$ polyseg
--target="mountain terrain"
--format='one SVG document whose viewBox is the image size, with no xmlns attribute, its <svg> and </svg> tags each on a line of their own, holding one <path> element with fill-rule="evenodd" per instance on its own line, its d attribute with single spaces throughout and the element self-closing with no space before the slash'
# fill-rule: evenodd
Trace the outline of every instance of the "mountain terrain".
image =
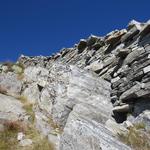
<svg viewBox="0 0 150 150">
<path fill-rule="evenodd" d="M 71 48 L 63 48 L 57 53 L 50 56 L 35 56 L 31 57 L 22 55 L 18 59 L 16 63 L 6 62 L 0 64 L 0 150 L 90 150 L 150 150 L 150 21 L 142 23 L 133 20 L 128 24 L 127 29 L 113 31 L 102 37 L 91 35 L 86 39 L 82 39 Z"/>
</svg>

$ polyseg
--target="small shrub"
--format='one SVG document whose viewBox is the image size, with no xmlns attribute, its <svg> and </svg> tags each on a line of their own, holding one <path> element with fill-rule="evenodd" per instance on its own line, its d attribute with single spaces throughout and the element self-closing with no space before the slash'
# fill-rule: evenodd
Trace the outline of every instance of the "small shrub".
<svg viewBox="0 0 150 150">
<path fill-rule="evenodd" d="M 145 129 L 145 124 L 142 122 L 138 123 L 133 126 L 138 130 L 141 129 Z"/>
<path fill-rule="evenodd" d="M 56 135 L 57 133 L 61 134 L 63 131 L 61 127 L 56 123 L 53 121 L 52 116 L 49 116 L 48 123 L 55 131 Z"/>
<path fill-rule="evenodd" d="M 33 145 L 33 149 L 31 150 L 54 150 L 54 145 L 51 143 L 45 138 L 42 139 L 38 142 Z"/>
<path fill-rule="evenodd" d="M 53 144 L 49 142 L 47 138 L 42 138 L 40 134 L 35 128 L 33 124 L 24 125 L 22 122 L 16 121 L 12 122 L 10 121 L 5 123 L 5 130 L 2 132 L 0 132 L 0 150 L 33 150 L 54 150 L 54 146 Z M 17 142 L 17 136 L 18 132 L 22 132 L 22 126 L 24 130 L 25 137 L 31 139 L 33 142 L 33 144 L 29 146 L 25 147 L 20 147 L 19 142 L 18 140 Z M 24 128 L 25 125 L 26 128 Z"/>
<path fill-rule="evenodd" d="M 17 141 L 17 132 L 9 130 L 5 130 L 4 132 L 0 132 L 0 150 L 16 150 L 16 145 L 18 144 Z"/>
<path fill-rule="evenodd" d="M 33 110 L 33 104 L 29 103 L 25 103 L 27 104 L 24 104 L 23 108 L 25 109 L 27 113 L 30 117 L 31 118 L 29 118 L 32 123 L 34 122 L 35 118 L 35 114 Z"/>
<path fill-rule="evenodd" d="M 30 117 L 30 121 L 33 123 L 35 119 L 35 114 L 33 110 L 33 104 L 28 101 L 27 99 L 28 98 L 24 96 L 20 96 L 18 99 L 23 103 L 23 107 L 26 111 L 26 112 Z"/>
<path fill-rule="evenodd" d="M 21 96 L 17 98 L 24 104 L 28 103 L 27 97 L 26 97 L 22 95 Z"/>
<path fill-rule="evenodd" d="M 25 127 L 23 123 L 19 121 L 6 121 L 4 124 L 5 129 L 8 131 L 22 132 L 26 131 L 25 130 Z"/>
<path fill-rule="evenodd" d="M 18 148 L 18 144 L 17 137 L 18 132 L 25 132 L 26 128 L 26 127 L 22 122 L 18 121 L 6 121 L 4 124 L 5 130 L 1 132 L 0 133 L 0 150 L 20 150 L 20 148 Z"/>
<path fill-rule="evenodd" d="M 20 73 L 22 74 L 18 74 L 17 79 L 19 80 L 23 80 L 24 78 L 24 73 Z"/>
</svg>

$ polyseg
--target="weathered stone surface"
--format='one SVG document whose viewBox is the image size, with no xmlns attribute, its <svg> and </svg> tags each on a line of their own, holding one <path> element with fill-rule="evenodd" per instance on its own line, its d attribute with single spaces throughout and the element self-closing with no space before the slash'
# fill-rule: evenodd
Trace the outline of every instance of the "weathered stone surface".
<svg viewBox="0 0 150 150">
<path fill-rule="evenodd" d="M 127 56 L 124 61 L 124 65 L 126 65 L 130 64 L 134 61 L 138 59 L 139 56 L 145 52 L 144 48 L 140 47 L 142 48 L 138 48 L 129 54 Z"/>
<path fill-rule="evenodd" d="M 0 94 L 0 122 L 3 121 L 1 122 L 8 121 L 15 121 L 21 119 L 23 119 L 25 115 L 25 111 L 24 111 L 22 103 L 18 100 L 10 96 L 5 96 L 7 95 Z"/>
<path fill-rule="evenodd" d="M 14 72 L 9 72 L 7 73 L 1 73 L 0 76 L 0 89 L 1 89 L 0 91 L 4 91 L 2 92 L 7 93 L 10 95 L 12 95 L 16 96 L 20 95 L 22 86 L 22 83 L 18 78 L 17 74 L 13 73 Z"/>
<path fill-rule="evenodd" d="M 118 31 L 114 33 L 107 37 L 106 41 L 108 44 L 112 44 L 112 45 L 120 42 L 121 37 L 127 32 L 126 29 L 125 29 Z"/>
<path fill-rule="evenodd" d="M 19 145 L 23 147 L 32 145 L 32 140 L 30 139 L 23 139 L 25 140 L 21 140 L 19 144 L 21 144 Z"/>
<path fill-rule="evenodd" d="M 128 130 L 121 124 L 116 123 L 114 120 L 110 119 L 106 121 L 105 127 L 115 135 L 117 136 L 119 134 L 124 134 L 128 132 Z"/>
<path fill-rule="evenodd" d="M 146 33 L 147 35 L 150 31 L 150 21 L 148 21 L 146 25 L 145 25 L 143 29 L 140 33 L 141 38 L 142 37 L 146 36 Z"/>
<path fill-rule="evenodd" d="M 23 91 L 22 96 L 24 96 L 30 103 L 34 103 L 38 101 L 39 101 L 40 96 L 40 92 L 37 84 L 32 84 L 30 85 Z"/>
<path fill-rule="evenodd" d="M 88 38 L 87 42 L 87 46 L 91 46 L 96 43 L 96 42 L 98 39 L 98 37 L 93 35 L 92 35 Z"/>
<path fill-rule="evenodd" d="M 131 40 L 132 40 L 132 38 L 140 32 L 140 29 L 137 27 L 135 26 L 131 28 L 126 34 L 122 36 L 121 41 L 121 42 L 125 42 Z"/>
<path fill-rule="evenodd" d="M 88 66 L 84 68 L 90 70 L 91 70 L 95 72 L 102 70 L 104 66 L 102 62 L 101 62 L 96 61 L 92 63 Z"/>
<path fill-rule="evenodd" d="M 72 109 L 75 104 L 80 103 L 86 103 L 95 106 L 99 106 L 100 109 L 103 106 L 104 109 L 106 105 L 106 107 L 111 109 L 112 108 L 111 104 L 109 100 L 110 90 L 110 84 L 107 82 L 102 80 L 98 80 L 96 76 L 93 74 L 89 73 L 74 66 L 67 66 L 59 64 L 54 64 L 52 68 L 51 69 L 51 84 L 45 87 L 42 91 L 41 98 L 38 103 L 41 109 L 45 110 L 46 111 L 50 114 L 51 114 L 55 122 L 57 122 L 59 125 L 64 126 L 68 117 L 68 116 Z"/>
<path fill-rule="evenodd" d="M 126 105 L 118 106 L 117 106 L 113 108 L 113 112 L 126 112 L 126 113 L 130 111 L 130 107 L 129 104 L 124 104 Z"/>
<path fill-rule="evenodd" d="M 113 137 L 112 133 L 102 125 L 101 121 L 98 119 L 100 114 L 98 115 L 96 111 L 94 111 L 95 113 L 89 109 L 87 111 L 83 111 L 84 107 L 87 107 L 80 104 L 81 105 L 76 105 L 71 113 L 68 118 L 67 123 L 65 127 L 64 132 L 61 137 L 60 145 L 60 149 L 63 150 L 88 150 L 111 150 L 120 150 L 120 149 L 124 150 L 131 149 L 120 142 L 118 141 L 117 141 L 115 137 Z M 89 111 L 89 113 L 86 112 Z"/>
<path fill-rule="evenodd" d="M 4 65 L 0 65 L 0 81 L 1 93 L 17 96 L 21 94 L 29 100 L 34 105 L 35 121 L 36 127 L 42 135 L 53 141 L 58 149 L 60 141 L 60 150 L 79 150 L 90 149 L 96 150 L 102 149 L 106 150 L 119 149 L 131 149 L 121 143 L 114 136 L 121 132 L 125 132 L 137 121 L 143 121 L 149 128 L 149 108 L 150 102 L 148 101 L 150 97 L 150 71 L 149 67 L 150 63 L 150 51 L 149 47 L 150 43 L 150 33 L 149 22 L 145 23 L 140 23 L 136 21 L 131 21 L 128 26 L 127 30 L 116 30 L 103 37 L 100 37 L 91 35 L 88 39 L 82 40 L 72 48 L 63 48 L 60 53 L 57 53 L 47 57 L 39 56 L 33 57 L 21 56 L 18 62 L 25 69 L 24 72 L 23 77 L 18 79 L 16 73 L 8 72 L 8 66 Z M 2 118 L 18 118 L 18 115 L 11 113 L 5 113 L 0 111 Z M 143 130 L 143 135 L 148 133 Z M 7 104 L 2 101 L 2 105 L 6 105 Z M 63 134 L 60 136 L 60 130 Z M 1 106 L 2 111 L 4 111 Z"/>
<path fill-rule="evenodd" d="M 145 74 L 149 72 L 150 72 L 150 65 L 144 68 L 143 69 L 143 70 Z"/>
<path fill-rule="evenodd" d="M 78 53 L 80 53 L 86 48 L 87 44 L 86 40 L 82 39 L 81 39 L 79 44 L 78 45 Z"/>
<path fill-rule="evenodd" d="M 47 69 L 40 67 L 27 67 L 24 71 L 24 81 L 29 83 L 36 82 L 41 86 L 42 86 L 44 87 L 47 83 L 47 78 L 49 74 L 49 71 Z"/>
</svg>

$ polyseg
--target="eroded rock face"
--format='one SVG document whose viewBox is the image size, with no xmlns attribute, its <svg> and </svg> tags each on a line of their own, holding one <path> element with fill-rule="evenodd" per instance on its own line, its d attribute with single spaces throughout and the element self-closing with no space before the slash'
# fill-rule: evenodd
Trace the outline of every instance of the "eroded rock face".
<svg viewBox="0 0 150 150">
<path fill-rule="evenodd" d="M 104 124 L 107 119 L 103 115 L 99 109 L 89 105 L 79 104 L 75 106 L 73 110 L 70 114 L 66 125 L 64 129 L 64 132 L 61 137 L 60 145 L 60 149 L 63 150 L 80 150 L 78 149 L 87 150 L 121 150 L 126 150 L 130 149 L 130 148 L 126 146 L 113 137 L 113 135 L 108 129 L 104 127 Z"/>
<path fill-rule="evenodd" d="M 43 135 L 48 137 L 48 139 L 53 141 L 58 149 L 63 150 L 100 150 L 111 150 L 130 149 L 129 147 L 123 144 L 116 138 L 117 134 L 128 132 L 129 127 L 133 127 L 134 124 L 144 122 L 147 131 L 148 131 L 150 114 L 149 115 L 150 103 L 149 101 L 150 95 L 150 25 L 149 21 L 145 23 L 141 23 L 134 20 L 129 23 L 127 29 L 113 31 L 103 37 L 100 37 L 92 35 L 86 39 L 81 39 L 79 43 L 72 48 L 63 48 L 59 53 L 46 57 L 41 56 L 33 57 L 21 56 L 17 62 L 25 67 L 23 77 L 20 81 L 15 72 L 5 72 L 7 66 L 0 65 L 0 81 L 1 93 L 18 96 L 19 95 L 26 97 L 34 106 L 35 119 L 36 127 Z"/>
<path fill-rule="evenodd" d="M 40 95 L 37 99 L 39 108 L 51 115 L 54 121 L 55 122 L 62 127 L 64 127 L 70 112 L 71 112 L 74 106 L 79 103 L 85 103 L 99 108 L 99 109 L 103 108 L 102 112 L 108 119 L 110 115 L 111 116 L 112 105 L 110 101 L 110 83 L 101 79 L 97 78 L 96 74 L 87 72 L 76 67 L 71 65 L 63 65 L 59 63 L 54 63 L 50 70 L 50 72 L 42 81 L 46 81 L 47 82 L 45 86 L 43 86 L 42 91 L 41 89 Z M 41 80 L 35 80 L 34 84 L 40 84 Z M 30 97 L 30 94 L 34 94 L 33 90 L 31 89 L 29 94 L 28 94 Z"/>
</svg>

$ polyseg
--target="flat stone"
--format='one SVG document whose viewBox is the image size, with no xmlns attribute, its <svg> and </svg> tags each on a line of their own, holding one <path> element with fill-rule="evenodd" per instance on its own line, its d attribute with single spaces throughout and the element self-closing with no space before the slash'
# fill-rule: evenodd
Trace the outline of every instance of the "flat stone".
<svg viewBox="0 0 150 150">
<path fill-rule="evenodd" d="M 119 31 L 118 31 L 114 33 L 107 37 L 109 38 L 106 39 L 106 43 L 109 44 L 113 45 L 114 44 L 117 42 L 119 42 L 122 36 L 127 32 L 126 29 L 124 29 Z"/>
<path fill-rule="evenodd" d="M 88 38 L 87 42 L 87 46 L 91 46 L 95 44 L 98 39 L 98 37 L 93 35 L 92 35 Z"/>
<path fill-rule="evenodd" d="M 140 87 L 137 83 L 136 85 L 132 87 L 128 90 L 123 93 L 120 97 L 120 100 L 123 101 L 127 99 L 136 98 L 136 96 L 135 92 L 139 91 L 140 89 Z"/>
<path fill-rule="evenodd" d="M 140 33 L 141 38 L 142 38 L 147 34 L 150 32 L 150 23 L 147 23 L 144 27 L 142 31 Z"/>
<path fill-rule="evenodd" d="M 140 31 L 142 27 L 142 23 L 139 22 L 135 20 L 131 20 L 133 21 L 130 21 L 128 25 L 128 29 L 130 29 L 134 27 L 135 25 Z"/>
<path fill-rule="evenodd" d="M 129 53 L 125 59 L 123 64 L 126 65 L 130 64 L 137 59 L 138 59 L 139 56 L 145 52 L 144 48 L 140 47 L 142 48 L 137 48 L 137 50 L 132 51 L 134 52 Z"/>
<path fill-rule="evenodd" d="M 78 53 L 80 53 L 85 49 L 87 45 L 87 41 L 83 39 L 81 39 L 78 45 Z"/>
<path fill-rule="evenodd" d="M 126 146 L 114 137 L 111 131 L 110 131 L 105 127 L 104 127 L 102 122 L 100 121 L 103 119 L 100 119 L 99 121 L 98 116 L 103 118 L 103 115 L 98 113 L 99 111 L 92 109 L 90 109 L 86 108 L 86 104 L 83 108 L 83 105 L 77 105 L 79 106 L 75 106 L 74 109 L 69 116 L 67 123 L 64 129 L 64 133 L 61 135 L 60 142 L 60 149 L 63 150 L 92 150 L 90 149 L 97 150 L 126 150 L 131 149 L 127 146 Z M 84 111 L 85 109 L 85 107 L 88 112 Z M 79 112 L 81 111 L 82 113 Z"/>
<path fill-rule="evenodd" d="M 104 65 L 103 64 L 102 62 L 94 61 L 94 62 L 90 64 L 90 65 L 85 67 L 85 69 L 94 71 L 95 72 L 102 70 Z"/>
<path fill-rule="evenodd" d="M 126 105 L 118 106 L 117 106 L 113 108 L 113 112 L 129 112 L 130 111 L 130 107 L 129 104 L 124 104 Z"/>
<path fill-rule="evenodd" d="M 150 72 L 150 65 L 144 68 L 143 69 L 143 70 L 145 74 L 149 72 Z"/>
<path fill-rule="evenodd" d="M 23 139 L 25 140 L 21 140 L 19 144 L 21 144 L 19 145 L 23 147 L 32 145 L 32 140 L 30 139 Z"/>
<path fill-rule="evenodd" d="M 118 81 L 119 79 L 120 81 L 120 77 L 118 75 L 117 77 L 112 79 L 111 82 L 112 83 L 114 83 Z"/>
<path fill-rule="evenodd" d="M 1 120 L 4 121 L 15 121 L 21 119 L 25 116 L 25 111 L 23 109 L 23 105 L 20 101 L 13 97 L 4 95 L 2 94 L 0 94 L 0 105 L 1 103 L 0 108 L 0 122 Z"/>
<path fill-rule="evenodd" d="M 119 49 L 118 52 L 118 56 L 121 57 L 125 58 L 131 51 L 130 49 Z"/>
<path fill-rule="evenodd" d="M 17 136 L 17 140 L 19 141 L 23 140 L 23 139 L 25 136 L 23 132 L 19 132 Z"/>
<path fill-rule="evenodd" d="M 126 34 L 121 37 L 121 41 L 122 43 L 130 40 L 141 31 L 135 26 L 131 28 Z"/>
</svg>

